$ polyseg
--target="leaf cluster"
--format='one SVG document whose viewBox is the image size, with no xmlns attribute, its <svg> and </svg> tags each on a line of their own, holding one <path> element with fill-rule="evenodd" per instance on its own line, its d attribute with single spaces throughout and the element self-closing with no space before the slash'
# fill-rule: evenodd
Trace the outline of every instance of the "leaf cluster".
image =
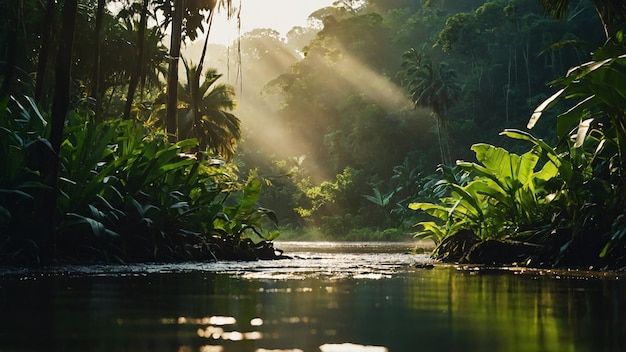
<svg viewBox="0 0 626 352">
<path fill-rule="evenodd" d="M 79 114 L 72 113 L 68 122 L 60 152 L 61 167 L 54 242 L 58 260 L 87 261 L 162 261 L 218 259 L 222 253 L 235 253 L 233 245 L 247 250 L 257 242 L 275 239 L 277 232 L 265 233 L 267 226 L 278 221 L 273 211 L 257 206 L 262 180 L 252 173 L 243 185 L 229 168 L 192 152 L 198 145 L 197 140 L 190 138 L 171 145 L 159 134 L 152 134 L 134 121 L 111 120 L 99 123 L 84 120 Z M 42 192 L 47 190 L 39 167 L 45 160 L 45 152 L 51 153 L 44 137 L 46 124 L 35 104 L 23 105 L 15 97 L 9 109 L 6 98 L 4 102 L 4 121 L 10 123 L 0 129 L 6 138 L 2 138 L 2 174 L 0 180 L 0 253 L 6 262 L 37 261 L 37 228 L 30 219 L 37 211 Z M 24 102 L 31 102 L 32 98 L 24 98 Z"/>
</svg>

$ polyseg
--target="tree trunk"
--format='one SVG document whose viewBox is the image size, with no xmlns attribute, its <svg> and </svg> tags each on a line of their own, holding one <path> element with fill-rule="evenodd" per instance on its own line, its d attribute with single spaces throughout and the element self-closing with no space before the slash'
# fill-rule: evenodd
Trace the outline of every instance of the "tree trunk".
<svg viewBox="0 0 626 352">
<path fill-rule="evenodd" d="M 49 264 L 53 259 L 53 244 L 54 244 L 56 204 L 58 191 L 59 153 L 63 135 L 63 130 L 67 113 L 69 109 L 70 89 L 73 38 L 78 0 L 66 0 L 63 5 L 61 37 L 56 62 L 55 87 L 51 112 L 51 130 L 50 143 L 53 152 L 52 157 L 48 158 L 44 177 L 51 190 L 46 193 L 42 204 L 40 217 L 43 226 L 42 231 L 36 235 L 40 253 L 41 264 Z"/>
<path fill-rule="evenodd" d="M 94 111 L 96 122 L 100 119 L 102 109 L 101 108 L 100 77 L 101 49 L 104 8 L 106 0 L 98 0 L 97 6 L 95 30 L 94 57 L 92 72 L 91 90 L 90 95 L 95 101 Z"/>
<path fill-rule="evenodd" d="M 144 63 L 146 30 L 148 10 L 148 0 L 143 0 L 141 16 L 138 32 L 138 40 L 137 53 L 134 71 L 133 71 L 130 79 L 124 113 L 124 119 L 129 119 L 132 106 L 136 90 L 142 74 Z"/>
<path fill-rule="evenodd" d="M 200 94 L 200 80 L 202 76 L 203 65 L 206 55 L 208 45 L 211 26 L 214 12 L 214 8 L 212 8 L 210 12 L 207 30 L 202 52 L 194 79 L 195 81 L 193 85 L 191 85 L 192 93 L 193 123 L 193 127 L 196 133 L 199 143 L 199 151 L 205 151 L 207 146 L 205 132 L 202 125 L 201 103 L 203 98 Z"/>
<path fill-rule="evenodd" d="M 43 20 L 42 30 L 41 47 L 38 57 L 35 90 L 35 101 L 41 105 L 43 102 L 43 90 L 44 92 L 46 74 L 51 43 L 50 36 L 51 29 L 53 25 L 55 16 L 55 0 L 47 0 L 46 10 L 46 14 Z"/>
<path fill-rule="evenodd" d="M 16 2 L 12 2 L 8 7 L 8 20 L 7 31 L 4 46 L 5 56 L 5 60 L 2 85 L 0 88 L 0 92 L 3 94 L 10 95 L 11 91 L 11 86 L 14 80 L 16 64 L 17 64 L 17 30 L 20 19 L 20 10 L 18 7 L 22 5 Z"/>
<path fill-rule="evenodd" d="M 205 38 L 205 39 L 198 66 L 198 71 L 200 76 L 202 73 L 204 60 L 205 60 L 208 45 L 210 32 L 212 24 L 212 21 L 214 13 L 214 6 L 210 11 L 207 26 L 207 32 Z"/>
<path fill-rule="evenodd" d="M 433 117 L 435 118 L 437 134 L 438 141 L 440 152 L 441 162 L 442 166 L 447 164 L 444 150 L 443 141 L 442 130 L 440 121 L 439 116 L 433 113 Z"/>
<path fill-rule="evenodd" d="M 526 45 L 526 49 L 522 49 L 522 54 L 524 59 L 526 71 L 527 84 L 528 90 L 528 99 L 532 98 L 531 88 L 530 67 L 529 47 L 529 43 L 527 40 Z"/>
<path fill-rule="evenodd" d="M 167 92 L 167 110 L 166 124 L 168 139 L 172 142 L 176 141 L 177 137 L 177 125 L 178 101 L 177 97 L 178 81 L 178 67 L 182 35 L 182 25 L 185 0 L 175 0 L 174 4 L 170 48 L 170 53 L 168 73 Z"/>
<path fill-rule="evenodd" d="M 507 73 L 507 82 L 505 94 L 505 106 L 506 120 L 507 124 L 508 124 L 510 120 L 509 113 L 509 99 L 511 88 L 511 81 L 512 59 L 512 51 L 510 47 L 509 48 L 508 68 Z"/>
</svg>

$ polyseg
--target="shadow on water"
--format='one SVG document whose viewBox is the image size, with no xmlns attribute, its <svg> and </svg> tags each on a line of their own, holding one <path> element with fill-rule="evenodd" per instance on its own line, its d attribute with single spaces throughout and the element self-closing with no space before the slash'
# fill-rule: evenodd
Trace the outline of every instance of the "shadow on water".
<svg viewBox="0 0 626 352">
<path fill-rule="evenodd" d="M 6 271 L 0 275 L 0 351 L 48 350 L 63 351 L 254 351 L 323 351 L 399 351 L 622 351 L 626 349 L 626 294 L 623 277 L 590 273 L 510 270 L 482 270 L 445 266 L 423 269 L 430 260 L 426 254 L 410 254 L 408 244 L 280 243 L 279 247 L 294 259 L 276 261 L 161 264 L 121 266 L 59 267 L 46 272 Z"/>
</svg>

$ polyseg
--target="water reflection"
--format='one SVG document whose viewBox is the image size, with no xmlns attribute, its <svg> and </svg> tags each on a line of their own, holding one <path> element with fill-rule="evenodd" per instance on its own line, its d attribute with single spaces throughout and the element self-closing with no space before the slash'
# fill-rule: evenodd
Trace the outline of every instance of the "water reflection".
<svg viewBox="0 0 626 352">
<path fill-rule="evenodd" d="M 437 267 L 429 271 L 415 267 L 421 257 L 408 254 L 402 249 L 358 253 L 348 250 L 344 253 L 303 248 L 292 261 L 245 263 L 201 263 L 139 267 L 99 268 L 90 272 L 65 268 L 49 275 L 23 273 L 0 276 L 0 351 L 40 350 L 123 351 L 231 351 L 276 352 L 381 351 L 621 351 L 626 348 L 625 295 L 624 281 L 618 276 L 580 275 L 525 271 L 460 270 L 454 267 Z"/>
<path fill-rule="evenodd" d="M 388 352 L 387 348 L 380 346 L 365 346 L 356 344 L 348 343 L 341 344 L 325 344 L 319 347 L 321 352 Z"/>
</svg>

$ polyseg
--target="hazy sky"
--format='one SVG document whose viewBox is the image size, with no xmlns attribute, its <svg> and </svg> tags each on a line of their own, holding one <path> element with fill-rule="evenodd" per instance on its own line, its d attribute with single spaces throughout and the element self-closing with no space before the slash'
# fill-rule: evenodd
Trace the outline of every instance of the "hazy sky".
<svg viewBox="0 0 626 352">
<path fill-rule="evenodd" d="M 317 10 L 324 7 L 330 6 L 337 0 L 233 0 L 234 5 L 238 7 L 241 2 L 241 32 L 242 34 L 256 28 L 271 28 L 280 32 L 282 36 L 286 35 L 289 30 L 295 26 L 306 26 L 308 16 Z M 211 43 L 229 45 L 236 38 L 237 32 L 237 23 L 236 19 L 226 20 L 226 13 L 218 13 L 214 21 L 213 27 L 210 40 Z"/>
</svg>

